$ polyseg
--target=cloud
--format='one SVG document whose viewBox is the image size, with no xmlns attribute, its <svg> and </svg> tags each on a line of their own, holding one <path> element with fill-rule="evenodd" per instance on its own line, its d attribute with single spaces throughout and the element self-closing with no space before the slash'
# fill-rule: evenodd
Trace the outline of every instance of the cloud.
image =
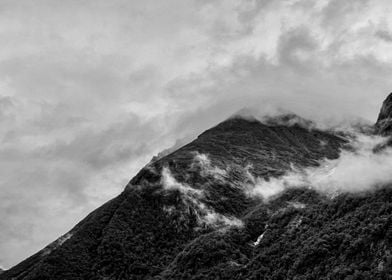
<svg viewBox="0 0 392 280">
<path fill-rule="evenodd" d="M 367 133 L 367 129 L 361 129 L 355 122 L 354 127 L 349 128 L 345 128 L 346 138 L 348 141 L 346 148 L 342 150 L 337 159 L 324 159 L 319 161 L 319 165 L 315 167 L 304 167 L 292 166 L 291 170 L 287 171 L 285 175 L 278 177 L 263 178 L 254 176 L 252 173 L 253 166 L 239 166 L 233 163 L 225 166 L 217 166 L 213 164 L 209 157 L 205 154 L 195 153 L 194 162 L 192 166 L 197 166 L 201 176 L 214 180 L 224 182 L 238 189 L 242 189 L 249 197 L 259 197 L 266 201 L 277 196 L 289 188 L 306 188 L 315 190 L 329 197 L 333 197 L 342 193 L 358 193 L 372 191 L 389 186 L 392 182 L 392 176 L 389 171 L 392 169 L 392 148 L 388 146 L 389 138 Z M 232 179 L 233 171 L 237 180 Z M 294 207 L 304 207 L 300 205 L 291 205 Z M 290 121 L 284 124 L 285 125 L 290 125 Z"/>
<path fill-rule="evenodd" d="M 193 139 L 182 138 L 180 139 L 176 139 L 175 144 L 170 147 L 161 151 L 151 159 L 151 163 L 152 162 L 156 161 L 168 155 L 185 145 L 193 140 Z"/>
<path fill-rule="evenodd" d="M 203 192 L 202 190 L 193 188 L 185 184 L 178 182 L 172 175 L 169 169 L 170 168 L 164 167 L 162 170 L 162 178 L 161 182 L 164 189 L 167 190 L 177 190 L 179 191 L 188 197 L 192 199 L 195 197 L 201 197 L 203 196 Z"/>
<path fill-rule="evenodd" d="M 306 188 L 313 189 L 328 196 L 333 197 L 342 193 L 358 193 L 376 190 L 382 187 L 385 187 L 392 183 L 392 176 L 389 171 L 392 167 L 392 148 L 378 149 L 387 142 L 387 139 L 379 136 L 371 136 L 363 134 L 356 134 L 351 143 L 351 149 L 342 151 L 339 158 L 331 160 L 326 159 L 320 162 L 319 167 L 314 167 L 302 169 L 294 169 L 288 172 L 283 176 L 276 178 L 265 179 L 261 178 L 256 178 L 248 172 L 251 183 L 246 186 L 246 190 L 250 196 L 259 196 L 266 200 L 277 195 L 290 188 Z"/>
<path fill-rule="evenodd" d="M 239 219 L 235 217 L 225 215 L 218 213 L 212 208 L 205 204 L 202 200 L 205 196 L 205 190 L 201 189 L 196 189 L 190 186 L 185 183 L 181 183 L 176 180 L 173 176 L 168 168 L 164 167 L 162 171 L 162 177 L 161 182 L 163 187 L 166 191 L 170 191 L 175 190 L 180 191 L 183 197 L 183 202 L 192 208 L 197 217 L 198 221 L 201 226 L 205 225 L 211 227 L 215 228 L 230 227 L 243 227 L 243 222 Z"/>
<path fill-rule="evenodd" d="M 375 35 L 381 39 L 386 41 L 387 42 L 392 42 L 392 35 L 390 31 L 386 30 L 380 30 L 376 31 Z"/>
<path fill-rule="evenodd" d="M 195 166 L 200 168 L 200 175 L 204 177 L 211 176 L 216 180 L 219 181 L 223 181 L 227 180 L 228 175 L 227 171 L 217 166 L 212 164 L 211 160 L 209 159 L 208 155 L 199 153 L 200 152 L 195 152 L 194 155 L 194 161 L 192 165 L 193 169 Z"/>
</svg>

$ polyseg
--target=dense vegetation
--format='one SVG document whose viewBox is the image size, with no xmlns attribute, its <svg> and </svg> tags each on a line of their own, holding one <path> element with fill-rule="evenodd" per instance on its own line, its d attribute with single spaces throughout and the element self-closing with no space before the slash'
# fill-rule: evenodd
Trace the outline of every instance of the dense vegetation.
<svg viewBox="0 0 392 280">
<path fill-rule="evenodd" d="M 331 201 L 308 190 L 290 190 L 281 198 L 266 205 L 259 205 L 246 219 L 245 229 L 233 229 L 228 232 L 215 232 L 207 236 L 200 237 L 179 254 L 174 261 L 159 279 L 348 279 L 392 279 L 392 256 L 391 252 L 392 232 L 392 190 L 384 189 L 375 193 L 358 195 L 342 195 Z M 296 208 L 287 203 L 294 201 L 306 204 L 306 208 Z M 262 240 L 256 247 L 253 243 L 262 232 L 265 232 Z"/>
</svg>

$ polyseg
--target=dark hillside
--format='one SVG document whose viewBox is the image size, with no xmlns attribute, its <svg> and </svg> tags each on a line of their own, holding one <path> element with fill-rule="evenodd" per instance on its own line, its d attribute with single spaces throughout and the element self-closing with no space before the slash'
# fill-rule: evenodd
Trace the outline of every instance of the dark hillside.
<svg viewBox="0 0 392 280">
<path fill-rule="evenodd" d="M 310 191 L 302 190 L 287 191 L 282 198 L 265 205 L 261 205 L 246 217 L 245 228 L 241 230 L 233 229 L 228 233 L 216 232 L 207 238 L 204 236 L 199 238 L 178 255 L 174 261 L 159 279 L 392 279 L 392 215 L 392 190 L 388 189 L 362 196 L 344 195 L 333 201 L 327 200 Z M 303 203 L 304 209 L 293 206 L 292 201 Z M 256 240 L 262 235 L 260 242 L 256 245 Z M 276 202 L 281 208 L 276 209 Z"/>
<path fill-rule="evenodd" d="M 247 188 L 256 177 L 266 179 L 280 176 L 293 169 L 317 166 L 322 158 L 336 159 L 348 143 L 347 139 L 331 131 L 321 131 L 311 127 L 307 121 L 297 122 L 298 117 L 290 115 L 262 123 L 258 121 L 239 118 L 231 118 L 204 132 L 197 139 L 174 152 L 147 165 L 133 178 L 120 195 L 94 211 L 66 234 L 34 255 L 2 274 L 0 279 L 44 280 L 49 279 L 262 279 L 391 279 L 392 205 L 392 190 L 381 187 L 377 192 L 357 194 L 342 194 L 333 198 L 322 195 L 310 189 L 290 189 L 267 201 L 247 193 Z"/>
</svg>

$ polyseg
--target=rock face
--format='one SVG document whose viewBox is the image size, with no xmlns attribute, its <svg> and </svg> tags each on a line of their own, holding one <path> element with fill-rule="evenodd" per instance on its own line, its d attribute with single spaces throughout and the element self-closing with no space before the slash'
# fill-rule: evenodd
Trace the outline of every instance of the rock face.
<svg viewBox="0 0 392 280">
<path fill-rule="evenodd" d="M 146 166 L 133 178 L 120 195 L 94 211 L 67 233 L 34 255 L 2 274 L 0 279 L 52 280 L 61 279 L 255 279 L 391 279 L 392 207 L 392 192 L 388 187 L 375 192 L 358 195 L 342 194 L 332 199 L 307 188 L 287 190 L 267 201 L 257 196 L 249 195 L 249 186 L 256 184 L 256 178 L 267 180 L 281 176 L 290 169 L 317 166 L 322 158 L 336 159 L 349 142 L 342 135 L 329 131 L 322 131 L 309 127 L 307 122 L 296 122 L 297 116 L 288 116 L 266 123 L 238 118 L 229 119 L 206 131 L 194 141 Z M 382 115 L 390 116 L 386 110 Z"/>
<path fill-rule="evenodd" d="M 392 92 L 384 101 L 377 120 L 376 125 L 377 132 L 382 135 L 387 135 L 391 134 L 392 128 Z"/>
</svg>

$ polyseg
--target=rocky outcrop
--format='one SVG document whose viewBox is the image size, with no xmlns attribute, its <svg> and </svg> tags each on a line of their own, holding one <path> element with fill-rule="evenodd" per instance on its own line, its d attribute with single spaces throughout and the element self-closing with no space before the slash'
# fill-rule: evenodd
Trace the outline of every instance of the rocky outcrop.
<svg viewBox="0 0 392 280">
<path fill-rule="evenodd" d="M 386 136 L 386 135 L 390 135 L 392 132 L 392 92 L 384 101 L 381 108 L 375 127 L 376 125 L 376 132 L 379 134 Z"/>
</svg>

